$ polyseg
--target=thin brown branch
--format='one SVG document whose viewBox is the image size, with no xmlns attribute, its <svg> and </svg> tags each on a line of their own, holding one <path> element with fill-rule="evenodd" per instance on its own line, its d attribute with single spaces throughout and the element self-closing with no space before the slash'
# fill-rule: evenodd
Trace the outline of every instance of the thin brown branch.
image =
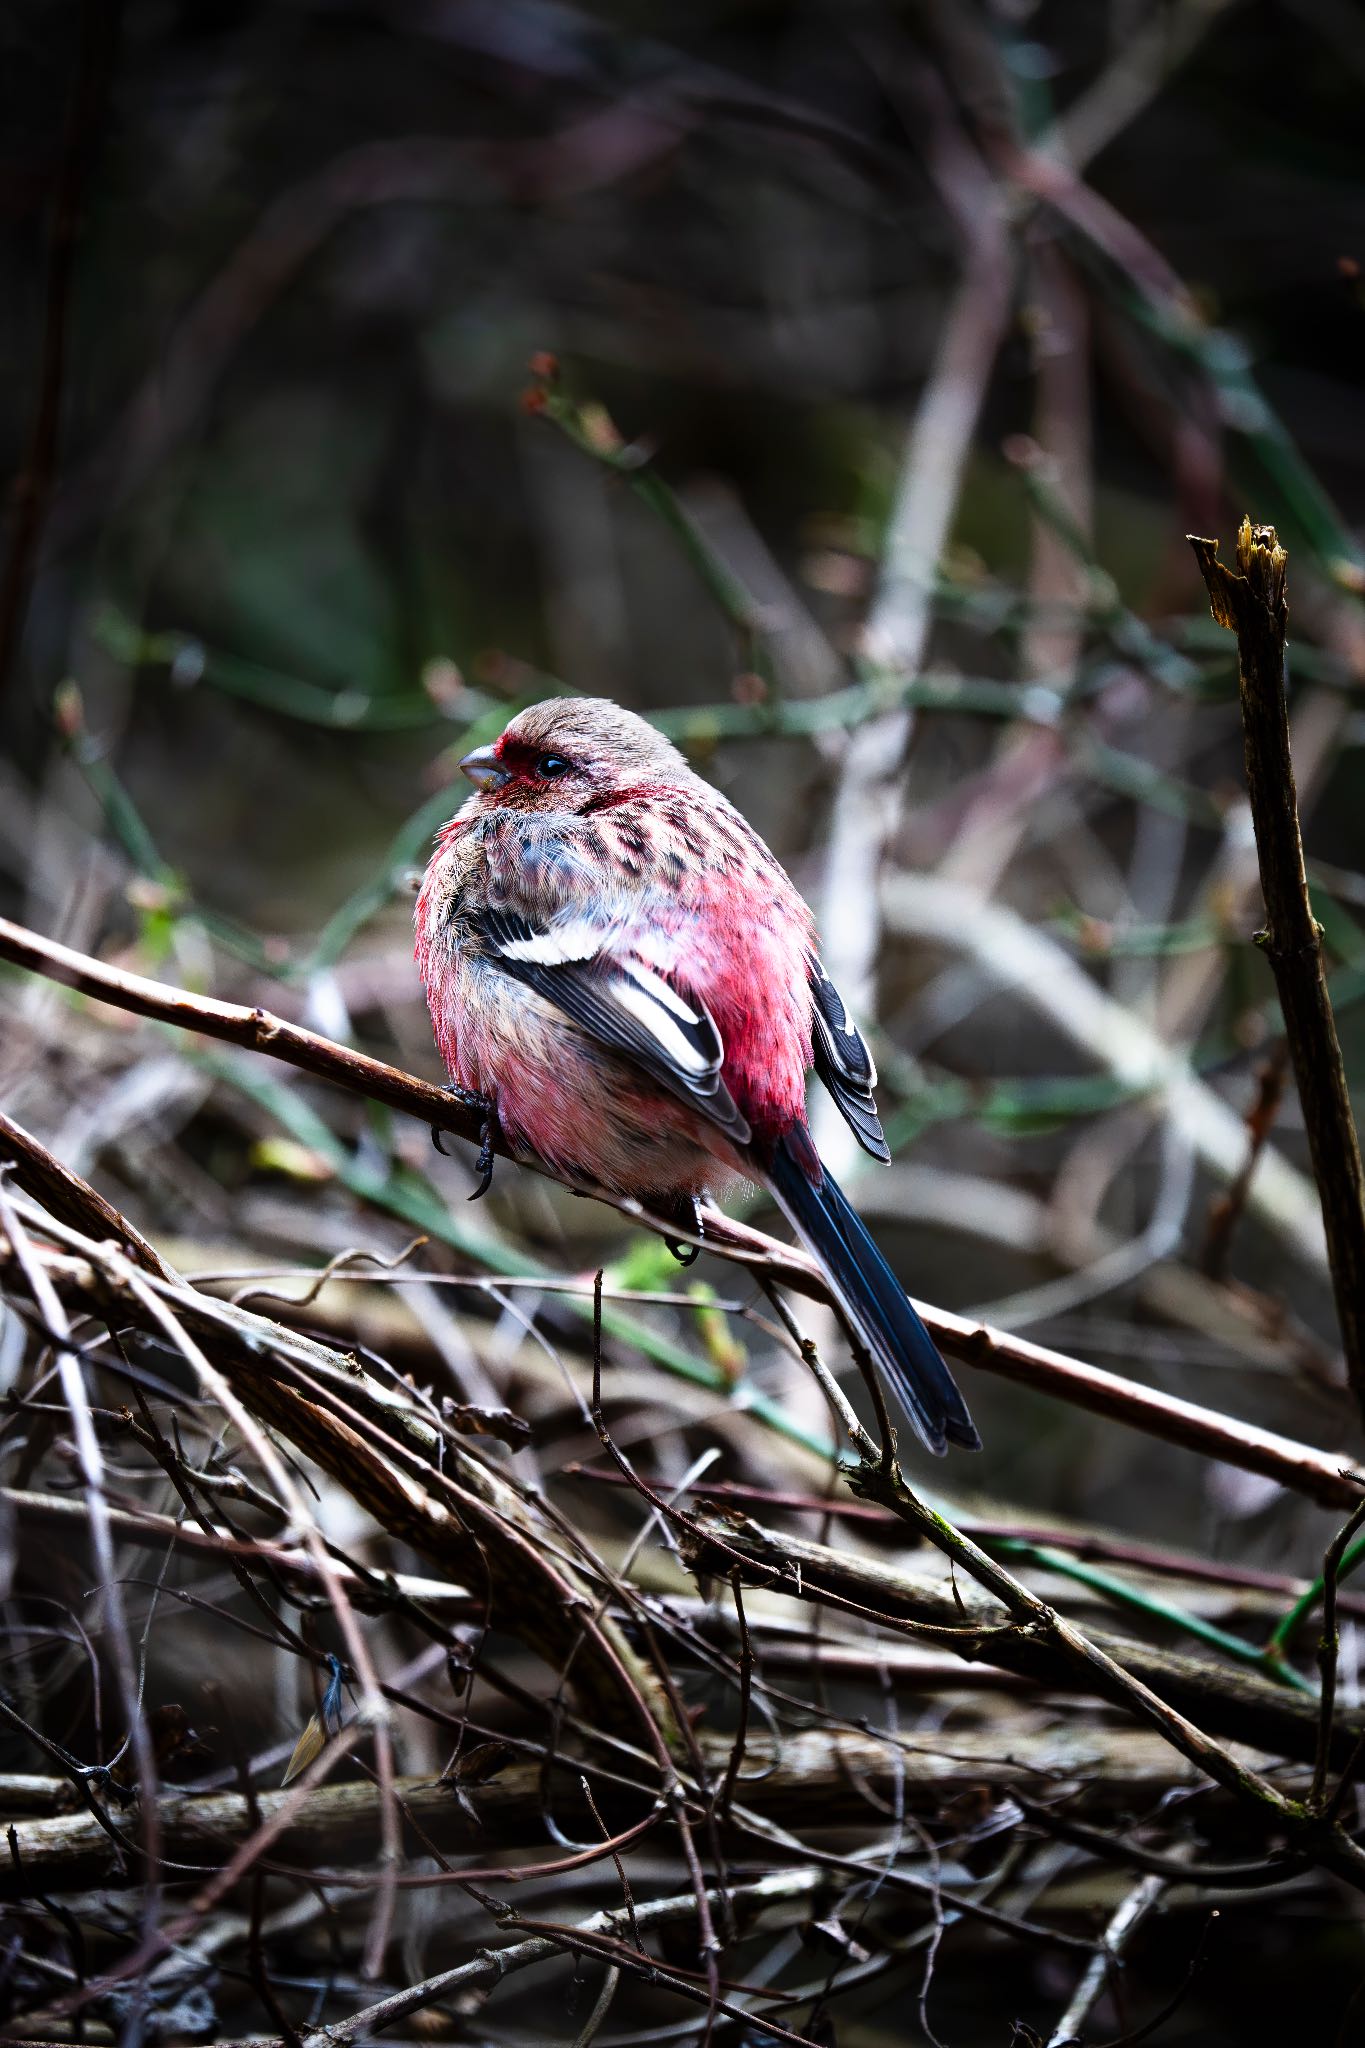
<svg viewBox="0 0 1365 2048">
<path fill-rule="evenodd" d="M 1159 1732 L 1181 1755 L 1321 1866 L 1365 1893 L 1365 1852 L 1345 1831 L 1286 1795 L 1260 1770 L 1213 1739 L 1168 1697 L 1176 1673 L 1168 1668 L 1160 1691 L 1140 1669 L 1151 1653 L 1141 1646 L 1085 1634 L 914 1495 L 890 1457 L 877 1467 L 864 1465 L 852 1479 L 856 1489 L 882 1499 L 995 1597 L 995 1612 L 954 1582 L 928 1588 L 931 1607 L 952 1609 L 953 1621 L 919 1620 L 902 1609 L 901 1628 L 934 1630 L 934 1639 L 969 1657 L 1010 1660 L 1018 1656 L 1057 1659 L 1060 1683 L 1096 1691 Z M 762 1531 L 747 1551 L 724 1525 L 683 1516 L 683 1553 L 694 1570 L 707 1574 L 739 1565 L 773 1589 L 806 1592 L 812 1568 L 821 1579 L 817 1596 L 843 1611 L 895 1626 L 897 1573 L 886 1567 L 850 1560 L 824 1547 Z M 1199 1703 L 1207 1720 L 1230 1702 L 1215 1678 L 1215 1694 Z M 1318 1716 L 1310 1717 L 1313 1751 L 1318 1741 Z M 1175 1664 L 1201 1669 L 1196 1659 L 1176 1659 Z M 923 1593 L 923 1586 L 905 1603 L 913 1610 Z M 1233 1693 L 1248 1681 L 1234 1681 Z"/>
<path fill-rule="evenodd" d="M 1307 883 L 1292 762 L 1285 685 L 1287 556 L 1271 526 L 1254 526 L 1245 517 L 1238 532 L 1236 574 L 1218 560 L 1218 541 L 1190 536 L 1217 623 L 1236 633 L 1246 772 L 1267 922 L 1258 939 L 1274 972 L 1323 1215 L 1336 1307 L 1348 1373 L 1361 1413 L 1365 1417 L 1365 1174 L 1324 966 L 1320 929 L 1313 915 Z"/>
<path fill-rule="evenodd" d="M 108 1508 L 109 1532 L 120 1541 L 158 1550 L 173 1542 L 180 1553 L 201 1553 L 220 1563 L 232 1557 L 257 1563 L 304 1592 L 315 1593 L 324 1585 L 316 1564 L 306 1552 L 262 1538 L 240 1537 L 211 1524 L 209 1530 L 148 1509 Z M 359 1612 L 376 1611 L 390 1604 L 389 1591 L 429 1604 L 439 1599 L 447 1611 L 469 1608 L 471 1595 L 457 1582 L 424 1578 L 404 1573 L 385 1573 L 381 1595 L 344 1561 L 333 1560 L 333 1568 Z M 33 1541 L 40 1529 L 56 1535 L 82 1527 L 87 1512 L 81 1500 L 0 1486 L 0 1512 L 17 1517 Z"/>
<path fill-rule="evenodd" d="M 1153 1389 L 993 1327 L 917 1301 L 916 1306 L 939 1345 L 954 1358 L 1209 1457 L 1267 1476 L 1325 1506 L 1350 1510 L 1360 1494 L 1348 1460 Z M 481 1113 L 434 1084 L 256 1008 L 229 1004 L 120 970 L 0 918 L 0 957 L 122 1009 L 272 1056 L 402 1111 L 477 1146 L 481 1133 Z M 793 1291 L 829 1303 L 828 1286 L 816 1264 L 802 1252 L 709 1207 L 705 1213 L 705 1248 Z M 677 1223 L 654 1217 L 632 1200 L 610 1203 L 643 1227 L 676 1240 Z M 56 1182 L 43 1187 L 43 1199 L 62 1214 Z M 10 1145 L 0 1122 L 0 1151 L 19 1159 L 25 1152 Z M 87 1214 L 78 1227 L 94 1235 L 93 1220 Z"/>
<path fill-rule="evenodd" d="M 968 1730 L 902 1748 L 869 1735 L 813 1729 L 773 1739 L 750 1737 L 742 1788 L 744 1813 L 773 1825 L 800 1827 L 818 1813 L 821 1828 L 866 1823 L 868 1793 L 886 1796 L 900 1783 L 910 1810 L 929 1819 L 987 1786 L 1001 1796 L 1017 1790 L 1066 1799 L 1066 1814 L 1110 1815 L 1194 1786 L 1196 1776 L 1161 1740 L 1142 1732 L 1091 1726 L 1071 1730 L 1011 1729 L 1006 1740 Z M 375 1784 L 359 1780 L 256 1793 L 257 1820 L 241 1792 L 192 1793 L 164 1789 L 159 1802 L 163 1852 L 169 1862 L 211 1875 L 228 1848 L 249 1839 L 256 1825 L 271 1827 L 268 1862 L 274 1868 L 363 1872 L 378 1849 L 381 1801 Z M 581 1792 L 581 1759 L 514 1758 L 459 1800 L 448 1782 L 428 1776 L 395 1778 L 394 1791 L 413 1855 L 430 1855 L 431 1844 L 454 1856 L 525 1851 L 532 1866 L 545 1862 L 546 1767 L 556 1775 L 555 1811 L 561 1823 L 592 1842 L 597 1826 Z M 111 1843 L 88 1812 L 15 1817 L 23 1873 L 30 1885 L 53 1892 L 137 1883 L 142 1872 L 117 1868 Z M 603 1819 L 614 1829 L 629 1825 L 653 1805 L 652 1796 L 604 1780 L 592 1797 Z M 732 1748 L 729 1735 L 707 1734 L 698 1737 L 708 1771 L 723 1773 Z M 0 1858 L 0 1899 L 13 1899 L 22 1888 L 20 1872 Z M 511 1863 L 505 1882 L 516 1882 L 517 1864 Z M 37 1780 L 50 1791 L 63 1781 Z"/>
<path fill-rule="evenodd" d="M 421 1119 L 477 1145 L 481 1138 L 482 1114 L 443 1089 L 258 1008 L 227 1003 L 114 967 L 0 918 L 0 957 L 118 1008 L 253 1051 L 265 1053 Z"/>
<path fill-rule="evenodd" d="M 956 1526 L 980 1542 L 1002 1540 L 1060 1550 L 1086 1561 L 1119 1563 L 1138 1571 L 1256 1595 L 1295 1600 L 1308 1591 L 1310 1582 L 1302 1577 L 1240 1565 L 1136 1541 L 1102 1528 L 985 1517 L 959 1512 Z M 737 1481 L 708 1479 L 691 1490 L 697 1497 L 720 1506 L 737 1503 L 774 1513 L 786 1509 L 888 1532 L 898 1518 L 874 1503 Z M 597 1486 L 624 1486 L 630 1483 L 617 1472 L 572 1461 L 562 1468 L 562 1476 Z M 1365 1595 L 1338 1594 L 1339 1610 L 1365 1618 Z M 19 1493 L 9 1496 L 0 1488 L 0 1502 L 12 1497 L 20 1506 L 29 1497 Z"/>
<path fill-rule="evenodd" d="M 0 1110 L 0 1158 L 11 1162 L 14 1182 L 61 1219 L 85 1235 L 117 1240 L 140 1266 L 164 1278 L 173 1277 L 171 1269 L 147 1239 L 102 1196 L 17 1123 Z"/>
<path fill-rule="evenodd" d="M 373 2036 L 397 2020 L 466 1986 L 490 1980 L 495 1984 L 513 1972 L 565 1952 L 601 1957 L 707 2008 L 708 2022 L 715 2012 L 744 2022 L 751 2033 L 790 2044 L 792 2048 L 815 2048 L 809 2040 L 752 2009 L 734 2003 L 698 1986 L 680 1971 L 628 1946 L 616 1933 L 618 1911 L 609 1909 L 573 1926 L 552 1925 L 505 1913 L 501 1925 L 530 1929 L 527 1939 L 497 1950 L 482 1949 L 474 1959 L 394 1994 L 343 2021 L 308 2034 L 304 2048 L 343 2048 Z M 790 1901 L 797 1922 L 809 1915 L 809 1897 L 828 1881 L 818 1868 L 774 1873 L 735 1892 L 735 1903 L 752 1912 Z M 646 1929 L 691 1920 L 700 1910 L 693 1893 L 640 1905 L 635 1918 Z M 709 1891 L 704 1896 L 706 1909 L 720 1894 Z M 261 2044 L 261 2048 L 277 2048 L 274 2042 Z"/>
<path fill-rule="evenodd" d="M 1203 1884 L 1211 1887 L 1253 1890 L 1282 1883 L 1307 1867 L 1307 1859 L 1299 1852 L 1279 1851 L 1258 1859 L 1244 1859 L 1223 1863 L 1199 1862 L 1156 1851 L 1126 1835 L 1113 1833 L 1074 1819 L 1060 1804 L 1042 1804 L 1021 1790 L 1013 1794 L 1026 1818 L 1048 1834 L 1073 1845 L 1102 1860 L 1130 1865 L 1179 1884 Z"/>
<path fill-rule="evenodd" d="M 1210 1278 L 1221 1281 L 1226 1275 L 1233 1236 L 1243 1213 L 1251 1184 L 1277 1115 L 1285 1084 L 1288 1048 L 1282 1041 L 1258 1071 L 1255 1098 L 1247 1114 L 1247 1153 L 1243 1166 L 1225 1192 L 1211 1204 L 1200 1263 L 1201 1271 Z"/>
<path fill-rule="evenodd" d="M 786 1531 L 778 1532 L 733 1514 L 723 1519 L 702 1514 L 694 1520 L 698 1536 L 684 1537 L 684 1550 L 694 1571 L 724 1577 L 738 1566 L 749 1583 L 828 1604 L 921 1640 L 924 1634 L 968 1660 L 980 1659 L 1053 1688 L 1093 1690 L 1124 1705 L 1132 1704 L 1102 1665 L 1086 1666 L 1052 1636 L 1049 1626 L 1012 1625 L 1008 1606 L 958 1581 L 907 1572 L 888 1562 L 856 1557 Z M 1180 1713 L 1198 1714 L 1208 1730 L 1268 1753 L 1312 1763 L 1319 1721 L 1315 1703 L 1248 1672 L 1095 1630 L 1088 1639 L 1104 1657 Z M 1354 1714 L 1338 1722 L 1332 1750 L 1343 1764 L 1360 1725 Z"/>
<path fill-rule="evenodd" d="M 466 1452 L 455 1432 L 443 1439 L 413 1399 L 381 1385 L 345 1354 L 177 1282 L 142 1275 L 112 1244 L 94 1243 L 54 1220 L 49 1232 L 78 1256 L 44 1255 L 57 1294 L 71 1292 L 99 1314 L 115 1304 L 119 1319 L 170 1337 L 211 1392 L 236 1416 L 249 1440 L 259 1433 L 256 1416 L 289 1439 L 388 1529 L 461 1584 L 486 1589 L 500 1616 L 515 1617 L 516 1633 L 557 1666 L 583 1633 L 575 1681 L 601 1725 L 624 1725 L 657 1740 L 656 1713 L 668 1718 L 666 1702 L 648 1703 L 655 1689 L 651 1672 L 608 1623 L 594 1621 L 583 1584 L 546 1551 L 531 1510 L 509 1482 Z M 296 1514 L 332 1604 L 343 1614 L 349 1601 L 340 1565 L 315 1551 L 310 1517 Z"/>
<path fill-rule="evenodd" d="M 895 1464 L 894 1442 L 886 1443 L 877 1463 L 867 1459 L 849 1478 L 855 1491 L 879 1500 L 972 1577 L 998 1603 L 1000 1618 L 994 1620 L 973 1595 L 977 1616 L 963 1622 L 969 1604 L 954 1582 L 937 1596 L 941 1604 L 952 1594 L 952 1620 L 899 1617 L 901 1626 L 969 1656 L 992 1658 L 1000 1645 L 1007 1660 L 1016 1637 L 1026 1656 L 1038 1651 L 1059 1661 L 1060 1683 L 1097 1691 L 1158 1731 L 1181 1754 L 1222 1788 L 1241 1797 L 1264 1821 L 1290 1831 L 1314 1860 L 1365 1892 L 1365 1852 L 1337 1826 L 1327 1826 L 1275 1786 L 1266 1775 L 1216 1741 L 1165 1695 L 1140 1674 L 1144 1646 L 1105 1642 L 1078 1629 L 914 1493 Z M 824 1547 L 759 1531 L 758 1556 L 732 1540 L 723 1525 L 670 1508 L 636 1475 L 631 1475 L 652 1506 L 675 1522 L 684 1559 L 701 1575 L 757 1565 L 759 1581 L 778 1591 L 806 1591 L 805 1557 L 826 1577 L 819 1596 L 841 1611 L 875 1624 L 895 1616 L 895 1573 L 887 1568 L 854 1563 Z M 854 1418 L 855 1441 L 870 1452 L 870 1443 Z M 605 1446 L 623 1463 L 603 1431 Z M 851 1593 L 837 1585 L 841 1579 L 852 1583 Z"/>
<path fill-rule="evenodd" d="M 864 1467 L 853 1479 L 856 1489 L 881 1499 L 1003 1604 L 1020 1631 L 1062 1655 L 1074 1678 L 1085 1676 L 1098 1692 L 1162 1733 L 1177 1749 L 1218 1784 L 1242 1797 L 1263 1816 L 1312 1836 L 1312 1855 L 1365 1892 L 1365 1853 L 1340 1830 L 1318 1828 L 1260 1772 L 1232 1754 L 1140 1674 L 1125 1644 L 1113 1646 L 1082 1631 L 917 1496 L 892 1461 L 874 1471 Z"/>
<path fill-rule="evenodd" d="M 916 1306 L 940 1346 L 952 1357 L 1201 1454 L 1264 1476 L 1323 1505 L 1350 1509 L 1356 1502 L 1365 1479 L 1346 1454 L 1326 1452 L 1133 1381 L 1028 1340 L 917 1302 Z"/>
</svg>

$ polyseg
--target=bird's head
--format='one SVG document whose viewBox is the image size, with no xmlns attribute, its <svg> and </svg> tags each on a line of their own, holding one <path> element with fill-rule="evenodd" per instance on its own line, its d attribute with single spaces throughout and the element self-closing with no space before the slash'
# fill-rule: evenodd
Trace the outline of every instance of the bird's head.
<svg viewBox="0 0 1365 2048">
<path fill-rule="evenodd" d="M 524 709 L 510 722 L 498 740 L 467 755 L 459 764 L 479 792 L 474 801 L 483 809 L 560 812 L 588 812 L 627 790 L 674 782 L 688 774 L 686 763 L 673 745 L 638 716 L 605 699 L 567 698 L 550 699 Z"/>
</svg>

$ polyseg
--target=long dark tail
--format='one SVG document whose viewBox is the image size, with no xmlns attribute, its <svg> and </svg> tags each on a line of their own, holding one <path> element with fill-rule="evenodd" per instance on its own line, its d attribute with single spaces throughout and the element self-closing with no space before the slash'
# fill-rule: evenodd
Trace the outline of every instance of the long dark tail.
<svg viewBox="0 0 1365 2048">
<path fill-rule="evenodd" d="M 822 1177 L 813 1184 L 791 1142 L 785 1138 L 778 1143 L 766 1174 L 772 1193 L 802 1242 L 824 1267 L 847 1318 L 876 1365 L 887 1388 L 929 1451 L 942 1456 L 949 1443 L 974 1451 L 982 1446 L 961 1394 L 924 1325 L 852 1206 L 809 1148 Z"/>
</svg>

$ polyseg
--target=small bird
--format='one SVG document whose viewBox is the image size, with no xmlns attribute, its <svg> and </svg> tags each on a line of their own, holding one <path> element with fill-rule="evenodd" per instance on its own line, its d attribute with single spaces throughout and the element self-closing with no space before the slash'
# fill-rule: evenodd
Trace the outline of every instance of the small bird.
<svg viewBox="0 0 1365 2048">
<path fill-rule="evenodd" d="M 440 1051 L 455 1087 L 484 1106 L 483 1185 L 491 1175 L 494 1128 L 514 1156 L 535 1157 L 568 1182 L 633 1197 L 695 1239 L 700 1234 L 699 1198 L 741 1180 L 762 1182 L 824 1271 L 851 1331 L 929 1451 L 981 1446 L 960 1392 L 904 1291 L 817 1153 L 806 1122 L 805 1075 L 812 1063 L 866 1152 L 884 1162 L 890 1155 L 874 1103 L 875 1070 L 868 1048 L 819 962 L 813 917 L 780 864 L 738 811 L 644 720 L 607 700 L 560 698 L 532 705 L 460 763 L 476 791 L 440 834 L 416 904 L 416 955 Z"/>
</svg>

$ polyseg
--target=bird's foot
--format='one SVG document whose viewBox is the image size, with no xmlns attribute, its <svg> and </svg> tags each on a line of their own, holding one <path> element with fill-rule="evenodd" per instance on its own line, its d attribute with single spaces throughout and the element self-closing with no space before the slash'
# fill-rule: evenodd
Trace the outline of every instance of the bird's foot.
<svg viewBox="0 0 1365 2048">
<path fill-rule="evenodd" d="M 698 1240 L 704 1236 L 704 1228 L 700 1204 L 695 1196 L 684 1196 L 665 1208 L 663 1213 Z M 695 1263 L 703 1247 L 698 1243 L 683 1243 L 666 1236 L 662 1239 L 666 1247 L 682 1267 L 689 1267 Z"/>
<path fill-rule="evenodd" d="M 498 1131 L 496 1104 L 490 1099 L 483 1102 L 484 1118 L 481 1129 L 480 1146 L 476 1162 L 476 1169 L 479 1175 L 478 1183 L 467 1199 L 472 1202 L 482 1199 L 488 1192 L 492 1183 L 494 1168 L 494 1146 Z"/>
<path fill-rule="evenodd" d="M 447 1090 L 462 1106 L 479 1111 L 482 1118 L 479 1150 L 475 1166 L 481 1178 L 468 1200 L 482 1199 L 491 1186 L 494 1164 L 494 1147 L 498 1130 L 496 1104 L 494 1100 L 452 1083 L 447 1084 Z M 443 1156 L 450 1156 L 442 1142 L 442 1130 L 433 1126 L 430 1133 L 434 1147 Z"/>
<path fill-rule="evenodd" d="M 487 1113 L 492 1109 L 492 1105 L 486 1098 L 451 1081 L 444 1084 L 444 1091 L 452 1096 L 461 1106 Z M 450 1157 L 442 1142 L 442 1131 L 440 1127 L 431 1126 L 431 1135 L 433 1146 L 442 1157 Z"/>
</svg>

